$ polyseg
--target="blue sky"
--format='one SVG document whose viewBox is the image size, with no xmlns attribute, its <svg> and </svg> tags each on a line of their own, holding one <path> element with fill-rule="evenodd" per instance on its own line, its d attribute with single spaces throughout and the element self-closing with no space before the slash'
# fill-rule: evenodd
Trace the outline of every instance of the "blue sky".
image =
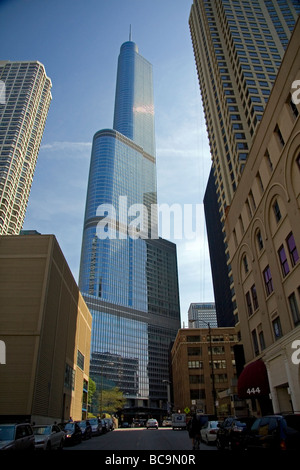
<svg viewBox="0 0 300 470">
<path fill-rule="evenodd" d="M 158 204 L 202 204 L 211 163 L 199 88 L 188 23 L 192 0 L 0 0 L 0 31 L 1 59 L 16 60 L 38 60 L 44 64 L 46 71 L 52 82 L 52 98 L 29 201 L 24 229 L 35 229 L 41 233 L 51 233 L 55 234 L 76 280 L 78 279 L 84 212 L 92 137 L 95 132 L 103 128 L 111 128 L 113 124 L 114 97 L 118 56 L 121 44 L 129 39 L 129 29 L 132 24 L 132 40 L 138 45 L 139 51 L 153 66 L 158 194 Z M 177 247 L 182 322 L 186 324 L 188 307 L 193 302 L 214 301 L 204 218 L 203 214 L 199 236 L 194 240 L 173 240 Z"/>
</svg>

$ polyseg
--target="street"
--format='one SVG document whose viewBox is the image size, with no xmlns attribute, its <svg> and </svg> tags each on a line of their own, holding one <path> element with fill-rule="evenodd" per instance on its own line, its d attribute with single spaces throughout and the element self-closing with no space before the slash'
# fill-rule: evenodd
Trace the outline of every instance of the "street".
<svg viewBox="0 0 300 470">
<path fill-rule="evenodd" d="M 104 435 L 94 437 L 90 440 L 84 441 L 81 444 L 70 447 L 65 447 L 64 450 L 104 450 L 108 451 L 129 450 L 142 451 L 146 450 L 161 451 L 192 451 L 192 444 L 187 431 L 173 430 L 169 428 L 149 429 L 144 428 L 140 429 L 136 428 L 130 428 L 128 429 L 117 429 Z M 207 445 L 201 442 L 200 450 L 216 450 L 216 445 Z"/>
</svg>

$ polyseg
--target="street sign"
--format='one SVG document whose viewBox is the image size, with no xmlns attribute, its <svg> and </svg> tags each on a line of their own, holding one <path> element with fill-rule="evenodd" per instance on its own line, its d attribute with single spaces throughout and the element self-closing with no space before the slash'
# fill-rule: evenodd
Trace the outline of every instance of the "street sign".
<svg viewBox="0 0 300 470">
<path fill-rule="evenodd" d="M 186 407 L 184 410 L 184 411 L 187 415 L 190 411 L 189 407 Z"/>
</svg>

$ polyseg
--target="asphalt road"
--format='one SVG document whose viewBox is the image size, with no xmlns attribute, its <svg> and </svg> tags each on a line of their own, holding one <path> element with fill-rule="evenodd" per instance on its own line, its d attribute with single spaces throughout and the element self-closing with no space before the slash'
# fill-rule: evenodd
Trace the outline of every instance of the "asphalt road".
<svg viewBox="0 0 300 470">
<path fill-rule="evenodd" d="M 146 451 L 150 450 L 157 451 L 192 451 L 192 443 L 187 431 L 174 430 L 165 428 L 153 429 L 148 429 L 144 428 L 140 429 L 136 428 L 131 428 L 127 429 L 117 429 L 109 433 L 99 436 L 93 437 L 92 439 L 85 441 L 78 445 L 64 448 L 66 450 L 99 450 L 114 451 L 123 450 Z M 200 450 L 216 450 L 216 445 L 211 445 L 207 446 L 207 445 L 201 442 Z"/>
</svg>

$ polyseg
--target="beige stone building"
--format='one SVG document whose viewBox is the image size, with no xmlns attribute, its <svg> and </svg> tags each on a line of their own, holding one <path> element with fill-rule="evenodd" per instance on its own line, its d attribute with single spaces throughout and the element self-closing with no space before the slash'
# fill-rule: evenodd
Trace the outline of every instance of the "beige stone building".
<svg viewBox="0 0 300 470">
<path fill-rule="evenodd" d="M 81 295 L 54 235 L 38 235 L 0 236 L 0 339 L 5 346 L 6 359 L 4 364 L 0 364 L 0 416 L 12 419 L 28 419 L 37 423 L 60 421 L 70 418 L 79 419 L 86 416 L 92 317 Z"/>
<path fill-rule="evenodd" d="M 300 371 L 299 362 L 300 356 L 297 352 L 300 348 L 300 135 L 299 104 L 300 98 L 300 61 L 300 25 L 298 21 L 288 46 L 273 89 L 269 98 L 262 120 L 256 132 L 242 176 L 230 206 L 227 210 L 225 226 L 233 275 L 241 341 L 244 347 L 245 358 L 248 365 L 239 380 L 240 395 L 251 399 L 251 406 L 258 412 L 264 412 L 265 406 L 259 409 L 260 400 L 266 401 L 271 397 L 273 412 L 300 411 Z M 263 373 L 262 363 L 266 366 L 266 374 Z"/>
<path fill-rule="evenodd" d="M 222 416 L 226 416 L 235 412 L 233 408 L 233 399 L 236 392 L 236 371 L 234 353 L 234 346 L 237 342 L 236 332 L 234 328 L 191 328 L 185 328 L 178 331 L 172 350 L 172 365 L 174 400 L 174 410 L 196 409 L 200 412 Z"/>
</svg>

